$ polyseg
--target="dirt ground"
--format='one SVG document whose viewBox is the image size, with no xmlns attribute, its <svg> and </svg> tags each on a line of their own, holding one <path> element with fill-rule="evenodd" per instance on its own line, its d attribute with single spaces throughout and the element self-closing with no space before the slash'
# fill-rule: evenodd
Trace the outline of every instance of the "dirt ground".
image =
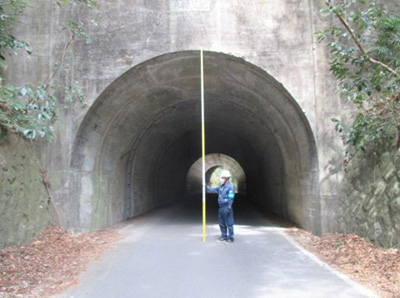
<svg viewBox="0 0 400 298">
<path fill-rule="evenodd" d="M 117 228 L 111 228 L 89 233 L 67 233 L 56 226 L 48 229 L 39 237 L 26 246 L 16 247 L 11 247 L 0 250 L 0 297 L 48 297 L 64 291 L 77 283 L 79 274 L 83 272 L 88 264 L 100 258 L 105 251 L 113 246 L 114 242 L 121 238 Z M 316 237 L 303 230 L 287 226 L 286 232 L 306 249 L 320 258 L 321 260 L 377 293 L 381 297 L 400 297 L 400 249 L 384 249 L 376 247 L 370 243 L 355 235 L 328 234 L 323 237 Z"/>
</svg>

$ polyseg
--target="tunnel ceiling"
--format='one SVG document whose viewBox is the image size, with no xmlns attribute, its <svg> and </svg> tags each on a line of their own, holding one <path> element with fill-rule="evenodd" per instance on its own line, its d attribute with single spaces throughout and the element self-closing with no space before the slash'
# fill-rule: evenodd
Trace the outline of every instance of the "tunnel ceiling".
<svg viewBox="0 0 400 298">
<path fill-rule="evenodd" d="M 104 186 L 97 190 L 99 197 L 122 196 L 126 207 L 126 200 L 130 201 L 129 217 L 139 212 L 133 205 L 142 210 L 151 208 L 178 196 L 185 188 L 186 175 L 193 164 L 200 156 L 201 145 L 200 102 L 200 51 L 188 51 L 163 55 L 136 66 L 117 79 L 100 95 L 87 114 L 77 135 L 72 158 L 72 170 L 85 174 L 92 182 L 96 179 L 109 182 L 110 186 Z M 234 159 L 243 167 L 247 178 L 249 195 L 266 202 L 260 202 L 283 216 L 290 217 L 290 201 L 294 191 L 314 192 L 313 187 L 301 185 L 300 180 L 316 169 L 316 153 L 314 141 L 309 125 L 301 110 L 283 86 L 265 72 L 241 59 L 220 53 L 206 52 L 204 56 L 206 147 L 207 153 L 222 153 Z M 292 190 L 286 185 L 296 179 Z M 110 183 L 116 177 L 120 177 L 121 182 Z M 81 194 L 85 191 L 78 178 Z M 299 208 L 298 203 L 294 203 L 294 209 Z"/>
</svg>

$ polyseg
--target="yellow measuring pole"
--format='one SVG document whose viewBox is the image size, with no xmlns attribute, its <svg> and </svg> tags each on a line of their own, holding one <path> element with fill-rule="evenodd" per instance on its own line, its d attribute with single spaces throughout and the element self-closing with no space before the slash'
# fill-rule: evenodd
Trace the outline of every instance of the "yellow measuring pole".
<svg viewBox="0 0 400 298">
<path fill-rule="evenodd" d="M 201 123 L 202 145 L 202 227 L 203 225 L 202 241 L 205 242 L 206 240 L 206 192 L 205 169 L 205 136 L 204 103 L 204 71 L 203 54 L 203 50 L 201 50 L 200 53 L 200 60 L 201 66 L 200 64 L 201 74 Z"/>
</svg>

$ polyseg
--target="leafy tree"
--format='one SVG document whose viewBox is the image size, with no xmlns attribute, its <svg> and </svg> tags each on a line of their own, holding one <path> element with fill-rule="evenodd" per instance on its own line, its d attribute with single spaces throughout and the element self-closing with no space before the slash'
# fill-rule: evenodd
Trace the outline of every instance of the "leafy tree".
<svg viewBox="0 0 400 298">
<path fill-rule="evenodd" d="M 53 139 L 53 125 L 60 113 L 60 108 L 61 104 L 59 98 L 62 97 L 66 103 L 76 99 L 83 101 L 83 96 L 77 83 L 73 85 L 58 85 L 53 82 L 56 75 L 62 69 L 65 58 L 74 42 L 80 38 L 85 39 L 87 43 L 90 43 L 90 38 L 84 28 L 89 24 L 81 20 L 80 13 L 84 7 L 92 7 L 96 5 L 96 0 L 51 0 L 56 2 L 60 8 L 67 6 L 73 11 L 73 18 L 67 20 L 64 30 L 69 37 L 57 62 L 46 81 L 37 84 L 27 83 L 23 86 L 16 86 L 6 83 L 4 75 L 7 69 L 7 55 L 10 54 L 14 56 L 20 51 L 24 51 L 28 54 L 31 54 L 31 50 L 28 44 L 14 36 L 12 32 L 17 18 L 29 4 L 29 0 L 4 0 L 0 2 L 0 139 L 8 133 L 14 133 L 25 137 L 29 139 L 34 139 L 38 137 L 43 137 L 50 141 Z"/>
<path fill-rule="evenodd" d="M 326 0 L 326 7 L 323 11 L 324 15 L 330 18 L 330 24 L 329 28 L 318 33 L 319 41 L 326 41 L 326 45 L 330 51 L 330 70 L 338 80 L 339 84 L 338 89 L 340 96 L 354 105 L 351 121 L 345 121 L 341 119 L 331 119 L 336 123 L 335 127 L 341 134 L 348 147 L 349 159 L 358 151 L 381 151 L 380 149 L 392 149 L 400 146 L 400 4 L 395 1 L 391 4 L 386 1 L 348 0 Z"/>
</svg>

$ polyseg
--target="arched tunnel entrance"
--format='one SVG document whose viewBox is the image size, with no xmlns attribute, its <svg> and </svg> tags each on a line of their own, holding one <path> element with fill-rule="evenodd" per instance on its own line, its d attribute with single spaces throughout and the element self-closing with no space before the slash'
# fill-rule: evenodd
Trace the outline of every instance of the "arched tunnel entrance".
<svg viewBox="0 0 400 298">
<path fill-rule="evenodd" d="M 87 113 L 78 132 L 72 153 L 71 170 L 70 197 L 77 199 L 69 203 L 76 208 L 78 216 L 69 220 L 69 227 L 95 228 L 112 224 L 143 213 L 157 207 L 175 202 L 185 197 L 188 173 L 201 154 L 200 79 L 200 51 L 186 51 L 162 55 L 136 66 L 114 81 L 99 97 Z M 318 193 L 318 165 L 315 141 L 307 119 L 296 102 L 281 84 L 261 69 L 241 59 L 224 54 L 212 52 L 204 52 L 206 131 L 206 153 L 217 153 L 232 158 L 241 166 L 245 174 L 247 198 L 263 208 L 316 233 L 320 232 L 320 213 Z"/>
</svg>

